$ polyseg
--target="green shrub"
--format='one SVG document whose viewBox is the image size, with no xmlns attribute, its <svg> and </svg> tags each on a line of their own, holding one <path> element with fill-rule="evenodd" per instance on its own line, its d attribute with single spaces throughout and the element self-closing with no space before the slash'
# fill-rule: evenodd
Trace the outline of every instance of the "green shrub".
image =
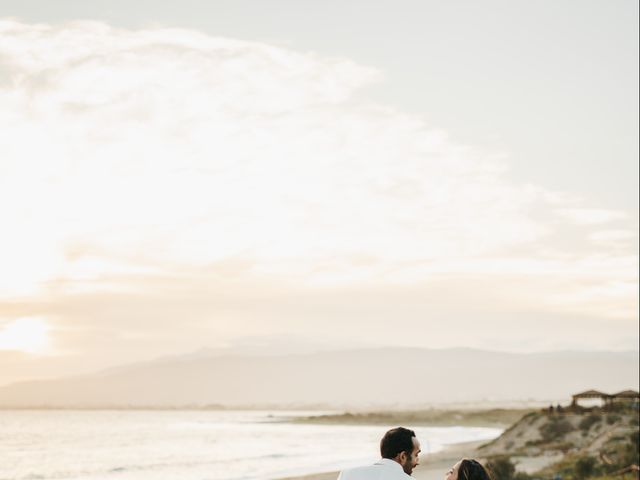
<svg viewBox="0 0 640 480">
<path fill-rule="evenodd" d="M 640 431 L 634 431 L 629 434 L 629 443 L 625 445 L 625 448 L 622 457 L 622 468 L 633 464 L 638 465 L 640 464 L 640 453 L 639 449 L 640 445 Z"/>
<path fill-rule="evenodd" d="M 584 432 L 588 432 L 594 424 L 598 423 L 600 420 L 600 416 L 598 415 L 593 415 L 593 414 L 584 418 L 579 424 L 579 428 Z"/>
<path fill-rule="evenodd" d="M 492 458 L 487 462 L 486 466 L 491 476 L 492 480 L 514 480 L 515 470 L 515 466 L 508 456 L 498 456 Z"/>
<path fill-rule="evenodd" d="M 574 430 L 574 428 L 570 422 L 565 419 L 561 418 L 551 417 L 547 423 L 540 428 L 540 432 L 544 440 L 548 442 L 559 439 L 568 433 Z"/>
<path fill-rule="evenodd" d="M 575 473 L 578 479 L 584 479 L 590 477 L 594 475 L 596 471 L 596 459 L 592 457 L 580 457 L 575 464 Z"/>
<path fill-rule="evenodd" d="M 612 425 L 620 421 L 621 420 L 621 416 L 613 414 L 611 415 L 607 415 L 606 420 L 606 421 L 608 425 Z"/>
<path fill-rule="evenodd" d="M 532 477 L 528 474 L 524 472 L 518 472 L 520 471 L 514 473 L 513 480 L 532 480 Z"/>
</svg>

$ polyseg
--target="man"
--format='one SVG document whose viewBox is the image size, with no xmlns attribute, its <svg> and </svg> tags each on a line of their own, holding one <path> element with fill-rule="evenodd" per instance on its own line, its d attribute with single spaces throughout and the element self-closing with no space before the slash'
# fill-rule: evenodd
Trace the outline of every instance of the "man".
<svg viewBox="0 0 640 480">
<path fill-rule="evenodd" d="M 359 467 L 345 470 L 340 473 L 338 480 L 404 480 L 409 479 L 413 470 L 419 463 L 418 456 L 420 452 L 420 444 L 413 431 L 402 427 L 398 427 L 387 431 L 380 443 L 381 460 L 370 466 Z"/>
</svg>

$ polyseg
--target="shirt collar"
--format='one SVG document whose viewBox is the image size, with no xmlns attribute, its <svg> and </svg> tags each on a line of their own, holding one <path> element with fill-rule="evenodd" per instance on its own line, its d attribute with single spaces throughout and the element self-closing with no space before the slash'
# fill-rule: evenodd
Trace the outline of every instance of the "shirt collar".
<svg viewBox="0 0 640 480">
<path fill-rule="evenodd" d="M 392 465 L 404 472 L 403 468 L 402 467 L 399 463 L 394 460 L 386 458 L 381 458 L 377 463 L 376 461 L 377 464 L 384 465 Z"/>
</svg>

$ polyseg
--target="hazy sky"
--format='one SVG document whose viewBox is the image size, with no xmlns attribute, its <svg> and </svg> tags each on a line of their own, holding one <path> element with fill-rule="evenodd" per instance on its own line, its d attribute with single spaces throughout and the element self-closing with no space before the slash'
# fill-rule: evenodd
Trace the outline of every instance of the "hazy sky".
<svg viewBox="0 0 640 480">
<path fill-rule="evenodd" d="M 522 352 L 557 349 L 638 349 L 638 7 L 635 1 L 444 2 L 230 1 L 21 1 L 0 1 L 0 193 L 0 363 L 0 382 L 69 373 L 199 349 L 268 343 L 306 348 L 406 345 L 436 348 L 462 346 Z"/>
</svg>

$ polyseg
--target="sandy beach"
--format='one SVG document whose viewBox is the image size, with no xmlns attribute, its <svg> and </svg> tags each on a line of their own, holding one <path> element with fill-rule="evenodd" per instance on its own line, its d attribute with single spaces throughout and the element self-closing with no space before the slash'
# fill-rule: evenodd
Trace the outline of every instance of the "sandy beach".
<svg viewBox="0 0 640 480">
<path fill-rule="evenodd" d="M 475 458 L 484 463 L 482 455 L 478 454 L 476 450 L 484 441 L 460 443 L 451 445 L 439 452 L 422 456 L 420 465 L 413 472 L 412 477 L 421 480 L 442 480 L 445 474 L 450 467 L 462 458 Z M 518 471 L 532 473 L 544 467 L 560 460 L 563 455 L 549 455 L 551 456 L 529 457 L 514 457 Z M 309 475 L 296 477 L 289 477 L 277 480 L 336 480 L 339 472 L 326 472 Z"/>
<path fill-rule="evenodd" d="M 473 457 L 477 447 L 486 442 L 480 441 L 454 444 L 439 452 L 422 456 L 420 465 L 414 470 L 412 477 L 421 480 L 441 480 L 448 469 L 458 460 L 463 457 Z M 334 480 L 338 477 L 338 472 L 327 472 L 297 477 L 289 477 L 281 480 Z"/>
</svg>

